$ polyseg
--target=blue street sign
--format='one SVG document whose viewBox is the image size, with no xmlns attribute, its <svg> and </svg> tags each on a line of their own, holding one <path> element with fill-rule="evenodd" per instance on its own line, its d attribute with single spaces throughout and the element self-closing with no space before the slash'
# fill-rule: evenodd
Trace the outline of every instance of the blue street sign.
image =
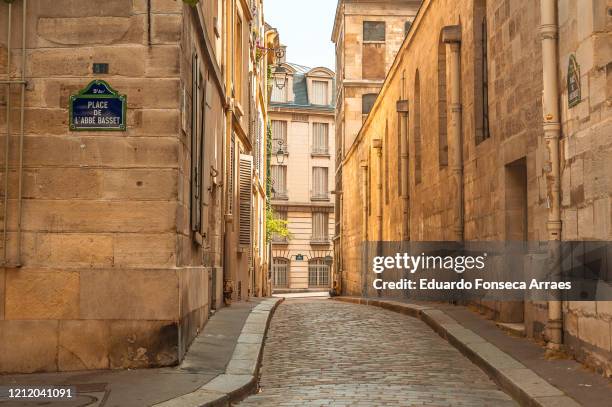
<svg viewBox="0 0 612 407">
<path fill-rule="evenodd" d="M 127 101 L 125 95 L 121 95 L 111 88 L 109 84 L 102 80 L 94 80 L 76 95 L 70 96 L 70 130 L 75 131 L 94 131 L 98 130 L 109 131 L 126 131 L 126 113 Z"/>
</svg>

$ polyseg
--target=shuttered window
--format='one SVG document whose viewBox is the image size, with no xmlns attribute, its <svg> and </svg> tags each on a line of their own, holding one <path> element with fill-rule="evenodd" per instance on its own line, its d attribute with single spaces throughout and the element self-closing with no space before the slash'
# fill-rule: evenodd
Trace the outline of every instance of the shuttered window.
<svg viewBox="0 0 612 407">
<path fill-rule="evenodd" d="M 327 242 L 329 238 L 329 232 L 328 234 L 329 224 L 329 217 L 328 213 L 324 212 L 314 212 L 312 215 L 312 241 L 319 242 Z"/>
<path fill-rule="evenodd" d="M 272 154 L 276 154 L 280 150 L 287 152 L 287 121 L 276 120 L 272 120 Z"/>
<path fill-rule="evenodd" d="M 330 264 L 323 258 L 316 258 L 309 261 L 308 269 L 309 271 L 309 288 L 322 287 L 329 287 L 330 281 Z"/>
<path fill-rule="evenodd" d="M 318 81 L 314 80 L 312 84 L 313 95 L 312 102 L 313 104 L 322 105 L 329 105 L 328 96 L 328 85 L 329 87 L 328 81 Z"/>
<path fill-rule="evenodd" d="M 319 200 L 325 200 L 329 199 L 328 190 L 328 167 L 313 167 L 313 182 L 312 199 Z"/>
<path fill-rule="evenodd" d="M 288 287 L 289 279 L 289 260 L 285 258 L 279 258 L 277 257 L 273 259 L 272 272 L 272 283 L 273 287 L 284 288 Z"/>
<path fill-rule="evenodd" d="M 275 209 L 273 215 L 274 219 L 285 221 L 289 220 L 288 219 L 288 214 L 286 210 L 283 210 Z M 275 243 L 287 243 L 289 239 L 285 236 L 284 236 L 274 233 L 272 236 L 272 241 Z"/>
<path fill-rule="evenodd" d="M 191 125 L 190 168 L 191 172 L 190 185 L 190 223 L 192 232 L 202 233 L 203 180 L 204 156 L 205 113 L 206 108 L 205 103 L 205 98 L 206 94 L 205 89 L 206 83 L 202 76 L 200 63 L 197 54 L 194 54 L 192 62 L 192 87 L 191 104 L 192 120 Z"/>
<path fill-rule="evenodd" d="M 287 187 L 286 183 L 287 179 L 287 167 L 283 165 L 272 165 L 271 169 L 273 193 L 273 199 L 287 199 Z"/>
<path fill-rule="evenodd" d="M 316 154 L 329 154 L 329 127 L 328 123 L 313 123 L 313 145 L 312 152 Z"/>
<path fill-rule="evenodd" d="M 240 216 L 239 223 L 239 244 L 243 247 L 251 247 L 252 213 L 252 180 L 253 160 L 252 156 L 240 154 L 239 179 L 239 212 Z"/>
<path fill-rule="evenodd" d="M 232 131 L 230 145 L 229 171 L 227 185 L 227 214 L 233 214 L 234 200 L 234 191 L 235 169 L 235 135 Z"/>
</svg>

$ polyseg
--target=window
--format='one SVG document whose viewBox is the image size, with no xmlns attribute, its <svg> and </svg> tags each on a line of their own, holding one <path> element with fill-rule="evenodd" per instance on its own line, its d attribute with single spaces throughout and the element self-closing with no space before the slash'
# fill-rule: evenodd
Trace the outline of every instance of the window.
<svg viewBox="0 0 612 407">
<path fill-rule="evenodd" d="M 329 154 L 329 127 L 328 123 L 313 123 L 313 139 L 312 154 Z"/>
<path fill-rule="evenodd" d="M 414 105 L 414 116 L 413 125 L 415 160 L 414 158 L 415 166 L 415 183 L 417 184 L 421 183 L 422 171 L 422 156 L 420 120 L 420 110 L 421 100 L 419 71 L 417 71 L 415 76 Z"/>
<path fill-rule="evenodd" d="M 406 21 L 404 27 L 404 32 L 405 36 L 407 36 L 409 32 L 412 25 L 412 21 Z"/>
<path fill-rule="evenodd" d="M 312 212 L 312 242 L 322 242 L 327 243 L 329 239 L 329 235 L 328 231 L 329 227 L 329 214 L 324 212 Z"/>
<path fill-rule="evenodd" d="M 310 197 L 314 200 L 329 200 L 328 189 L 328 167 L 313 167 L 313 189 Z"/>
<path fill-rule="evenodd" d="M 192 232 L 202 233 L 202 199 L 203 187 L 202 182 L 203 174 L 203 146 L 205 127 L 205 109 L 204 98 L 205 88 L 203 85 L 204 80 L 202 76 L 200 63 L 197 54 L 194 53 L 192 61 L 192 78 L 191 111 L 192 115 L 191 126 L 190 167 L 191 171 L 190 188 L 190 223 Z"/>
<path fill-rule="evenodd" d="M 289 285 L 289 259 L 276 257 L 273 259 L 272 270 L 272 283 L 273 287 L 278 288 L 287 288 Z"/>
<path fill-rule="evenodd" d="M 252 241 L 252 182 L 253 160 L 252 156 L 240 154 L 239 175 L 239 212 L 240 216 L 239 223 L 239 244 L 243 247 L 251 247 Z"/>
<path fill-rule="evenodd" d="M 362 115 L 368 115 L 372 109 L 376 100 L 378 94 L 372 93 L 368 94 L 364 94 L 362 97 Z"/>
<path fill-rule="evenodd" d="M 273 81 L 271 99 L 272 102 L 281 103 L 286 103 L 288 100 L 288 82 L 286 78 L 285 83 L 285 85 L 281 88 L 277 87 L 274 83 L 274 79 Z"/>
<path fill-rule="evenodd" d="M 235 82 L 234 86 L 235 96 L 240 102 L 242 98 L 242 88 L 243 66 L 243 29 L 242 20 L 240 16 L 236 14 L 236 24 L 234 38 L 235 38 L 234 57 L 234 78 Z"/>
<path fill-rule="evenodd" d="M 281 149 L 285 154 L 287 151 L 287 122 L 278 120 L 272 120 L 272 154 L 277 154 Z"/>
<path fill-rule="evenodd" d="M 273 217 L 278 220 L 287 221 L 288 219 L 288 214 L 286 210 L 276 209 L 275 209 L 273 213 Z M 272 239 L 273 243 L 286 243 L 288 242 L 288 238 L 286 236 L 282 236 L 278 234 L 275 233 L 272 235 Z"/>
<path fill-rule="evenodd" d="M 286 182 L 287 178 L 287 167 L 284 165 L 272 165 L 271 168 L 272 183 L 273 191 L 273 199 L 281 199 L 285 200 L 288 199 Z"/>
<path fill-rule="evenodd" d="M 323 258 L 316 258 L 309 261 L 309 268 L 308 266 L 309 274 L 309 288 L 324 287 L 326 288 L 329 287 L 330 281 L 329 274 L 330 276 L 330 264 Z"/>
<path fill-rule="evenodd" d="M 438 44 L 438 115 L 439 137 L 439 166 L 443 167 L 448 165 L 448 146 L 447 123 L 447 117 L 448 113 L 447 104 L 447 87 L 446 83 L 447 79 L 446 58 L 446 44 L 443 44 L 441 32 Z"/>
<path fill-rule="evenodd" d="M 229 215 L 233 214 L 234 198 L 234 191 L 235 169 L 235 134 L 236 133 L 232 132 L 231 137 L 229 149 L 230 149 L 229 165 L 230 169 L 228 176 L 227 187 L 227 212 Z"/>
<path fill-rule="evenodd" d="M 484 140 L 490 138 L 489 113 L 489 108 L 488 104 L 489 98 L 488 92 L 489 88 L 488 73 L 488 41 L 487 22 L 485 17 L 482 23 L 482 43 L 481 47 L 483 56 L 482 61 L 482 91 L 483 97 L 482 106 L 483 114 L 482 112 L 483 130 L 482 139 Z"/>
<path fill-rule="evenodd" d="M 363 41 L 366 42 L 368 41 L 383 42 L 385 41 L 385 32 L 386 28 L 385 26 L 385 22 L 377 21 L 363 21 Z"/>
<path fill-rule="evenodd" d="M 312 104 L 321 105 L 329 105 L 328 95 L 329 81 L 321 81 L 313 80 L 312 84 L 313 96 L 312 100 Z"/>
</svg>

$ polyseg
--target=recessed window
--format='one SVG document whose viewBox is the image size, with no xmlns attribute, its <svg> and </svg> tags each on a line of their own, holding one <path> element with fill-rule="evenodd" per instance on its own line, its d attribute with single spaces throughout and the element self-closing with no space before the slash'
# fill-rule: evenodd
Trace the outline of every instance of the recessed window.
<svg viewBox="0 0 612 407">
<path fill-rule="evenodd" d="M 385 42 L 385 35 L 386 27 L 385 22 L 377 21 L 363 21 L 363 40 L 368 41 Z"/>
<path fill-rule="evenodd" d="M 408 34 L 412 25 L 412 22 L 410 21 L 406 21 L 404 27 L 404 31 L 406 36 Z"/>
<path fill-rule="evenodd" d="M 311 195 L 312 200 L 329 200 L 328 179 L 328 167 L 313 167 L 312 171 L 313 175 L 313 187 Z"/>
<path fill-rule="evenodd" d="M 313 123 L 313 137 L 312 154 L 329 154 L 329 127 L 328 123 Z"/>
<path fill-rule="evenodd" d="M 321 105 L 329 105 L 328 91 L 329 87 L 329 81 L 322 81 L 314 80 L 312 84 L 313 95 L 312 96 L 312 104 Z"/>
<path fill-rule="evenodd" d="M 365 115 L 369 114 L 373 107 L 377 97 L 377 94 L 373 93 L 369 94 L 364 94 L 362 97 L 362 114 Z"/>
</svg>

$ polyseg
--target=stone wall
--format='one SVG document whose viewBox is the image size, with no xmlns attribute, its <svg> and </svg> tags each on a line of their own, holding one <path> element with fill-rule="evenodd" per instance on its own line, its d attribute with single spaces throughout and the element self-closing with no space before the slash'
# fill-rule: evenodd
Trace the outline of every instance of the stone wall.
<svg viewBox="0 0 612 407">
<path fill-rule="evenodd" d="M 542 125 L 542 73 L 539 5 L 529 0 L 488 1 L 467 1 L 428 0 L 424 2 L 412 29 L 389 73 L 375 106 L 348 153 L 343 168 L 343 200 L 352 204 L 343 208 L 342 225 L 343 287 L 349 295 L 363 294 L 362 242 L 377 240 L 378 226 L 377 213 L 383 206 L 382 240 L 401 240 L 403 217 L 400 184 L 401 177 L 409 176 L 410 214 L 410 239 L 420 241 L 452 240 L 456 217 L 453 209 L 457 199 L 449 166 L 441 158 L 441 141 L 450 134 L 450 120 L 441 120 L 445 103 L 440 103 L 442 95 L 451 100 L 442 80 L 449 84 L 449 51 L 439 38 L 444 26 L 459 25 L 461 30 L 461 76 L 464 239 L 469 240 L 547 240 L 546 220 L 548 215 L 544 161 L 545 155 Z M 564 240 L 610 239 L 610 187 L 607 167 L 610 161 L 610 102 L 609 55 L 602 43 L 609 40 L 609 16 L 604 25 L 602 2 L 593 2 L 592 17 L 582 17 L 571 0 L 566 10 L 560 2 L 561 38 L 561 71 L 567 72 L 567 53 L 576 48 L 582 69 L 583 92 L 588 98 L 564 115 L 562 150 Z M 586 351 L 605 370 L 610 368 L 610 312 L 604 303 L 566 303 L 566 338 L 577 356 Z M 490 317 L 509 322 L 524 322 L 529 336 L 540 337 L 547 320 L 547 307 L 545 303 L 481 303 L 481 309 Z M 403 98 L 408 99 L 410 113 L 408 118 L 409 174 L 401 174 L 399 120 L 395 102 Z M 483 44 L 482 17 L 487 13 L 487 34 L 490 137 L 486 139 L 482 115 Z M 594 22 L 591 31 L 582 28 L 575 18 Z M 380 176 L 383 181 L 383 193 L 380 199 L 376 186 Z M 380 159 L 374 140 L 382 140 Z M 575 45 L 570 45 L 563 39 L 571 33 Z M 453 146 L 448 139 L 448 156 L 452 158 Z M 560 84 L 565 80 L 560 72 Z"/>
<path fill-rule="evenodd" d="M 209 278 L 220 266 L 220 214 L 215 212 L 219 199 L 210 196 L 210 233 L 203 250 L 195 246 L 189 234 L 189 135 L 181 115 L 184 89 L 189 93 L 193 26 L 183 4 L 170 0 L 155 1 L 149 17 L 145 1 L 105 1 L 92 8 L 71 0 L 43 0 L 29 3 L 27 18 L 27 44 L 23 189 L 22 244 L 21 267 L 12 267 L 17 261 L 17 171 L 19 115 L 19 86 L 12 86 L 8 223 L 7 264 L 0 272 L 0 347 L 12 350 L 0 353 L 0 372 L 22 372 L 163 366 L 176 363 L 207 317 L 210 305 Z M 68 127 L 68 98 L 95 78 L 104 79 L 127 98 L 127 132 L 69 132 Z M 0 9 L 0 75 L 6 74 L 7 3 L 1 2 Z M 13 48 L 21 43 L 21 1 L 13 2 Z M 0 100 L 0 134 L 6 139 L 6 99 L 3 91 Z M 21 68 L 20 50 L 14 49 L 10 72 L 16 76 Z M 109 63 L 108 75 L 93 75 L 93 62 Z M 221 101 L 217 93 L 211 99 L 215 116 L 219 115 Z M 224 129 L 221 120 L 210 129 Z M 0 153 L 4 157 L 4 140 Z"/>
</svg>

